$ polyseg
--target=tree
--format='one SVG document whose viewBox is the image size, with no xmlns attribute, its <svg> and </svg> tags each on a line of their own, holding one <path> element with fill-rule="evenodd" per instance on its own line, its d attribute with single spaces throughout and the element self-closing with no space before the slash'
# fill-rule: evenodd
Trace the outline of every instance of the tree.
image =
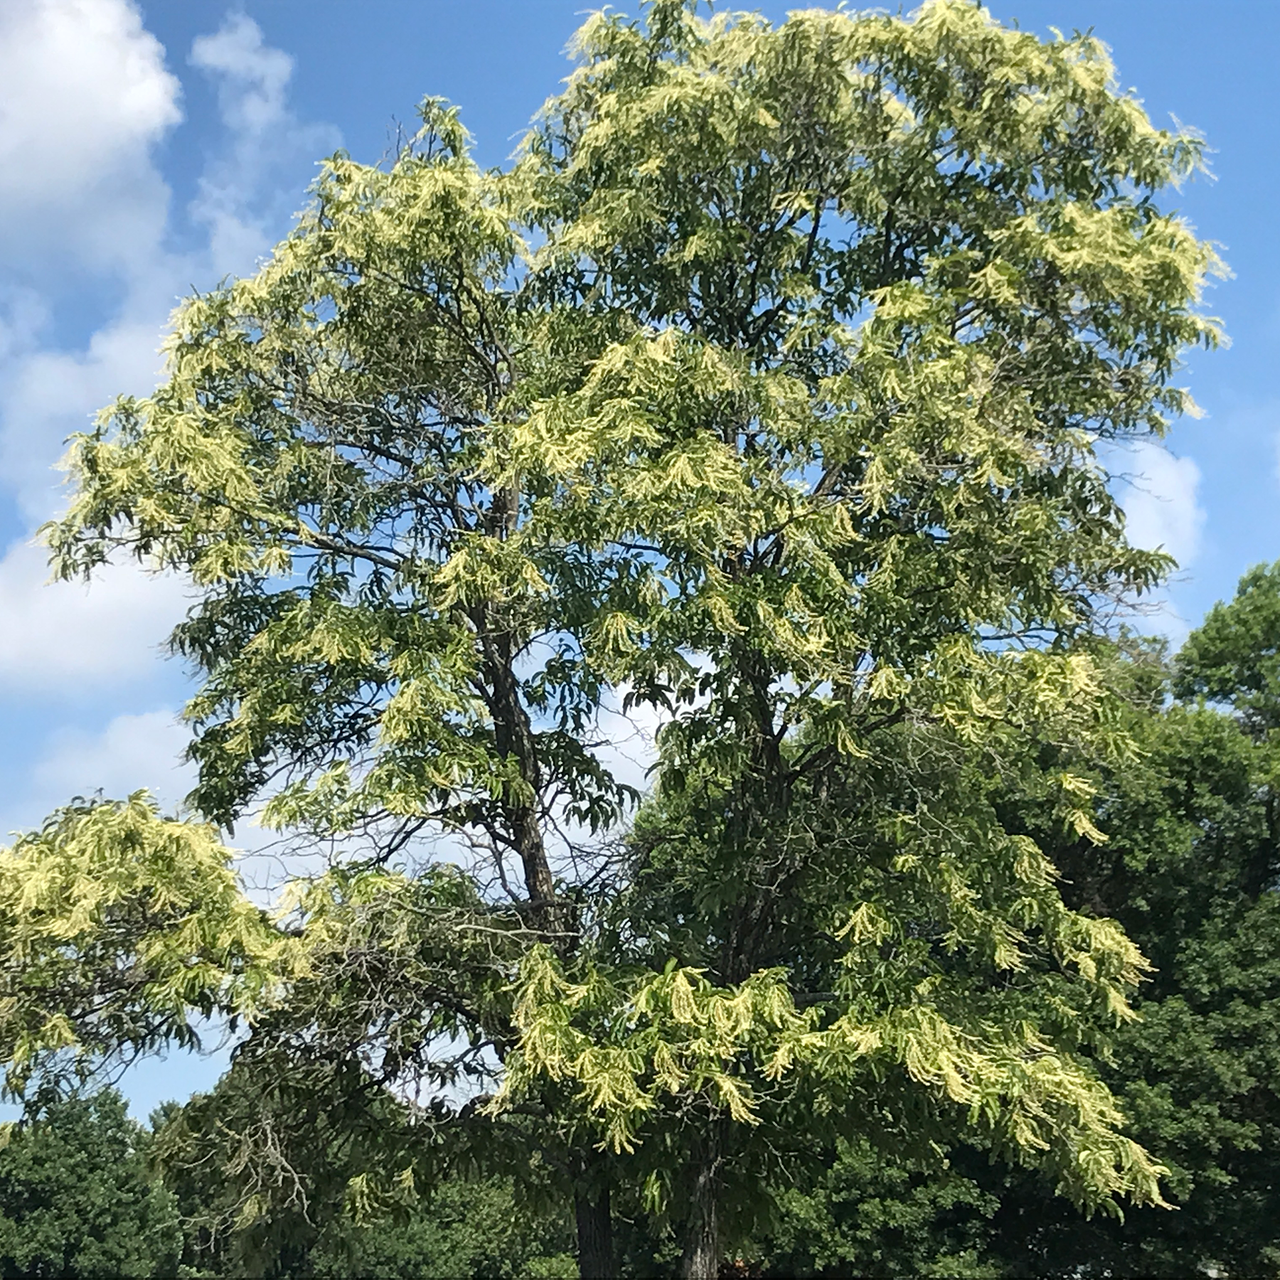
<svg viewBox="0 0 1280 1280">
<path fill-rule="evenodd" d="M 271 1216 L 245 1215 L 242 1190 L 224 1172 L 235 1164 L 237 1139 L 253 1125 L 269 1133 L 279 1099 L 268 1094 L 243 1092 L 244 1075 L 228 1074 L 210 1095 L 196 1096 L 184 1106 L 170 1104 L 155 1118 L 154 1159 L 179 1204 L 185 1230 L 184 1265 L 191 1276 L 226 1277 L 257 1276 L 273 1280 L 361 1275 L 446 1278 L 452 1280 L 504 1280 L 535 1276 L 553 1280 L 575 1273 L 571 1216 L 545 1163 L 509 1161 L 515 1173 L 484 1174 L 438 1144 L 433 1148 L 434 1177 L 423 1195 L 405 1194 L 372 1221 L 352 1193 L 384 1144 L 374 1140 L 372 1153 L 356 1139 L 350 1101 L 336 1093 L 317 1102 L 311 1089 L 290 1090 L 289 1100 L 308 1108 L 303 1123 L 293 1126 L 294 1145 L 287 1153 L 306 1180 L 306 1200 L 276 1196 Z M 305 1124 L 311 1150 L 300 1150 L 295 1137 Z M 389 1107 L 382 1122 L 393 1130 L 397 1117 Z"/>
<path fill-rule="evenodd" d="M 1280 1065 L 1280 903 L 1275 892 L 1280 865 L 1275 726 L 1279 707 L 1276 685 L 1258 677 L 1273 663 L 1280 607 L 1280 575 L 1274 567 L 1257 567 L 1242 579 L 1235 600 L 1215 606 L 1169 665 L 1150 654 L 1128 678 L 1141 759 L 1125 769 L 1099 775 L 1099 808 L 1114 839 L 1102 849 L 1073 842 L 1045 846 L 1065 876 L 1066 891 L 1082 908 L 1119 919 L 1155 966 L 1135 1005 L 1141 1019 L 1117 1038 L 1114 1061 L 1103 1068 L 1132 1120 L 1134 1134 L 1169 1168 L 1168 1191 L 1180 1210 L 1175 1216 L 1134 1211 L 1122 1222 L 1099 1220 L 1084 1228 L 1047 1205 L 1043 1189 L 1023 1184 L 1006 1193 L 996 1228 L 1010 1267 L 1046 1274 L 1200 1275 L 1209 1267 L 1230 1275 L 1273 1274 L 1280 1260 L 1275 1152 L 1280 1136 L 1280 1103 L 1274 1085 Z"/>
<path fill-rule="evenodd" d="M 1234 600 L 1215 605 L 1178 654 L 1174 685 L 1176 693 L 1185 700 L 1201 697 L 1230 706 L 1239 717 L 1243 728 L 1256 740 L 1267 741 L 1280 725 L 1280 563 L 1255 566 L 1241 579 Z"/>
<path fill-rule="evenodd" d="M 577 68 L 506 171 L 478 169 L 455 111 L 429 99 L 420 132 L 385 169 L 332 158 L 298 227 L 256 275 L 187 300 L 175 315 L 165 380 L 151 397 L 119 400 L 70 450 L 73 503 L 48 535 L 59 574 L 89 574 L 115 552 L 188 575 L 198 597 L 172 642 L 203 682 L 189 706 L 197 815 L 227 827 L 257 808 L 298 846 L 329 849 L 338 865 L 293 898 L 297 914 L 278 937 L 193 930 L 198 981 L 172 958 L 124 948 L 176 1028 L 181 998 L 234 1012 L 248 974 L 272 995 L 235 1067 L 406 1095 L 462 1079 L 534 1117 L 576 1195 L 583 1274 L 610 1271 L 609 1196 L 643 1191 L 653 1213 L 683 1184 L 686 1273 L 713 1276 L 737 1204 L 759 1192 L 736 1149 L 754 1130 L 831 1114 L 854 1138 L 865 1114 L 893 1127 L 976 1125 L 1000 1151 L 1047 1165 L 1083 1201 L 1157 1197 L 1157 1168 L 1129 1139 L 1086 1054 L 1143 970 L 1140 954 L 1114 924 L 1067 909 L 1031 836 L 1001 820 L 984 773 L 1045 736 L 1123 755 L 1125 740 L 1081 639 L 1162 574 L 1166 558 L 1129 548 L 1093 442 L 1163 429 L 1187 399 L 1170 381 L 1184 347 L 1216 336 L 1196 300 L 1214 255 L 1155 199 L 1199 163 L 1195 139 L 1154 129 L 1091 37 L 1041 42 L 955 0 L 931 2 L 910 19 L 806 11 L 781 25 L 655 0 L 642 22 L 597 14 L 576 37 Z M 603 747 L 601 715 L 621 707 L 663 718 L 656 786 L 672 827 L 650 842 L 688 891 L 689 948 L 656 917 L 617 930 L 628 861 L 616 844 L 635 796 Z M 875 763 L 909 727 L 932 742 L 918 777 L 941 783 L 945 803 Z M 1091 839 L 1088 782 L 1064 769 L 1051 783 L 1057 816 Z M 875 816 L 834 846 L 815 844 L 848 816 L 826 797 L 870 796 Z M 63 955 L 97 947 L 101 918 L 58 924 Z M 65 856 L 57 841 L 22 847 L 15 885 Z M 26 1055 L 78 1035 L 75 1009 L 23 1042 Z M 769 940 L 796 903 L 807 908 L 784 955 Z M 416 1159 L 408 1136 L 380 1166 L 405 1175 Z M 448 837 L 454 869 L 432 867 L 432 835 Z M 942 951 L 965 955 L 972 973 L 953 980 Z"/>
<path fill-rule="evenodd" d="M 405 1280 L 432 1277 L 450 1280 L 463 1276 L 477 1280 L 570 1280 L 577 1275 L 568 1220 L 565 1215 L 534 1217 L 507 1180 L 457 1180 L 447 1184 L 405 1222 L 337 1232 L 311 1253 L 305 1274 L 324 1280 L 338 1280 L 356 1273 Z"/>
<path fill-rule="evenodd" d="M 182 1242 L 174 1200 L 148 1166 L 145 1130 L 130 1120 L 120 1094 L 106 1090 L 91 1097 L 75 1097 L 53 1102 L 37 1116 L 7 1125 L 0 1153 L 0 1273 L 7 1277 L 65 1277 L 78 1280 L 106 1280 L 110 1277 L 161 1277 L 174 1275 Z"/>
<path fill-rule="evenodd" d="M 892 1277 L 951 1277 L 957 1280 L 990 1280 L 1017 1272 L 1006 1271 L 994 1246 L 990 1219 L 1000 1204 L 996 1194 L 936 1155 L 930 1160 L 915 1161 L 899 1152 L 879 1151 L 864 1144 L 842 1145 L 833 1153 L 830 1168 L 810 1186 L 787 1189 L 779 1219 L 770 1234 L 756 1242 L 754 1256 L 763 1260 L 762 1272 L 769 1277 L 839 1276 Z"/>
<path fill-rule="evenodd" d="M 1069 763 L 1095 783 L 1094 820 L 1113 834 L 1104 846 L 1061 831 L 1043 806 L 1042 787 L 1006 787 L 1002 804 L 1017 809 L 1063 877 L 1063 893 L 1080 910 L 1119 920 L 1155 967 L 1133 1003 L 1141 1019 L 1118 1031 L 1100 1072 L 1120 1100 L 1135 1135 L 1169 1170 L 1166 1184 L 1177 1213 L 1134 1207 L 1121 1219 L 1097 1214 L 1087 1222 L 1060 1201 L 1043 1175 L 995 1168 L 973 1145 L 951 1146 L 945 1162 L 889 1152 L 830 1151 L 831 1170 L 788 1190 L 776 1225 L 757 1242 L 755 1255 L 781 1275 L 855 1271 L 859 1274 L 965 1274 L 1068 1276 L 1134 1275 L 1178 1277 L 1273 1274 L 1280 1256 L 1276 1206 L 1280 982 L 1276 879 L 1280 864 L 1274 731 L 1263 727 L 1276 710 L 1252 674 L 1267 663 L 1275 629 L 1257 625 L 1280 597 L 1280 573 L 1260 567 L 1245 575 L 1235 600 L 1215 607 L 1170 663 L 1161 643 L 1129 640 L 1102 664 L 1124 698 L 1138 757 L 1115 769 L 1079 757 Z M 1056 754 L 1039 754 L 1037 768 L 1048 771 L 1062 766 Z M 1216 706 L 1203 703 L 1204 689 L 1211 687 Z"/>
</svg>

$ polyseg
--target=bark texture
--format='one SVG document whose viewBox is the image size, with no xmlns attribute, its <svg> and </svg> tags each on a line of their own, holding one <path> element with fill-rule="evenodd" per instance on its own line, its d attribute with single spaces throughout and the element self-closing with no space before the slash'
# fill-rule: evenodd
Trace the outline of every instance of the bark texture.
<svg viewBox="0 0 1280 1280">
<path fill-rule="evenodd" d="M 691 1191 L 681 1272 L 683 1280 L 717 1280 L 720 1258 L 720 1239 L 718 1210 L 720 1159 L 718 1123 L 714 1121 L 708 1127 L 709 1134 L 707 1146 L 696 1170 Z"/>
<path fill-rule="evenodd" d="M 602 1190 L 580 1191 L 575 1195 L 575 1208 L 578 1250 L 578 1261 L 580 1280 L 611 1280 L 615 1273 L 610 1195 L 607 1185 Z"/>
</svg>

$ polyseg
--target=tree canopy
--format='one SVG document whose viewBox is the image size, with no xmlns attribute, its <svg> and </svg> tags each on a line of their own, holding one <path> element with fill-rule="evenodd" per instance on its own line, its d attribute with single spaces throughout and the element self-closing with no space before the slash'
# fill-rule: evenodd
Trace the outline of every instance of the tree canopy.
<svg viewBox="0 0 1280 1280">
<path fill-rule="evenodd" d="M 90 574 L 114 554 L 187 576 L 195 601 L 171 640 L 200 683 L 186 710 L 198 780 L 181 821 L 163 819 L 142 800 L 69 809 L 6 857 L 3 1033 L 20 1080 L 45 1060 L 195 1031 L 212 1014 L 248 1021 L 234 1069 L 264 1095 L 337 1099 L 383 1146 L 347 1185 L 357 1204 L 427 1180 L 458 1132 L 527 1135 L 575 1196 L 582 1273 L 609 1271 L 611 1196 L 683 1231 L 686 1273 L 713 1276 L 723 1249 L 772 1211 L 760 1150 L 801 1162 L 808 1129 L 854 1142 L 890 1134 L 920 1145 L 961 1130 L 999 1155 L 1036 1166 L 1083 1206 L 1160 1199 L 1159 1167 L 1133 1139 L 1096 1067 L 1147 964 L 1116 922 L 1063 900 L 1047 833 L 1102 843 L 1088 761 L 1118 769 L 1136 746 L 1093 644 L 1120 606 L 1159 581 L 1169 559 L 1129 547 L 1096 442 L 1161 432 L 1190 402 L 1172 380 L 1184 348 L 1217 339 L 1198 302 L 1214 253 L 1157 199 L 1200 163 L 1197 139 L 1152 126 L 1091 36 L 1039 41 L 958 0 L 934 0 L 909 18 L 809 10 L 782 22 L 654 0 L 640 19 L 594 14 L 574 39 L 575 70 L 505 169 L 478 168 L 456 109 L 428 98 L 419 132 L 383 167 L 330 158 L 294 231 L 255 274 L 185 300 L 174 316 L 164 381 L 150 397 L 120 399 L 69 450 L 72 503 L 47 534 L 58 574 Z M 329 866 L 297 881 L 273 917 L 240 894 L 215 834 L 256 816 Z M 307 1192 L 281 1173 L 293 1105 L 243 1132 L 250 1215 Z M 609 743 L 607 723 L 624 712 L 660 725 L 646 804 Z M 1044 831 L 1001 800 L 1013 784 L 1036 788 Z M 111 864 L 104 890 L 86 889 L 86 857 Z"/>
</svg>

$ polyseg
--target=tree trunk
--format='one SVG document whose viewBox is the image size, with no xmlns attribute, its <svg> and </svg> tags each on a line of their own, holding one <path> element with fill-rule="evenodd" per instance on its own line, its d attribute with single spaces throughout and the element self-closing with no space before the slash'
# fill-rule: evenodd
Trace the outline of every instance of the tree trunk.
<svg viewBox="0 0 1280 1280">
<path fill-rule="evenodd" d="M 523 790 L 509 789 L 502 803 L 509 842 L 521 860 L 531 922 L 560 955 L 571 949 L 573 939 L 568 935 L 572 916 L 558 900 L 541 829 L 540 797 L 544 782 L 532 725 L 520 693 L 520 684 L 513 667 L 516 643 L 499 618 L 492 618 L 486 606 L 475 606 L 469 614 L 481 647 L 487 688 L 484 696 L 493 719 L 495 746 L 501 756 L 516 760 Z"/>
<path fill-rule="evenodd" d="M 720 1258 L 718 1207 L 720 1158 L 719 1145 L 719 1122 L 713 1119 L 708 1125 L 708 1141 L 703 1157 L 697 1169 L 691 1194 L 681 1269 L 682 1280 L 717 1280 Z"/>
<path fill-rule="evenodd" d="M 579 1190 L 575 1195 L 575 1208 L 577 1233 L 579 1280 L 610 1280 L 615 1274 L 610 1197 L 608 1185 L 589 1191 Z"/>
</svg>

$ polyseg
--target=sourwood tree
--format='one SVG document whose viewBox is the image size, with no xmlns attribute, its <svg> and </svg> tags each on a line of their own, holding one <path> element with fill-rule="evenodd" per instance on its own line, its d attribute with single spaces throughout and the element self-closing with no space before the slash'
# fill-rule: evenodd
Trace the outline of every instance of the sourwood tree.
<svg viewBox="0 0 1280 1280">
<path fill-rule="evenodd" d="M 1121 1020 L 1145 962 L 1115 923 L 1067 908 L 1042 849 L 992 803 L 992 778 L 1041 738 L 1123 758 L 1131 745 L 1083 640 L 1163 574 L 1168 558 L 1130 548 L 1095 443 L 1162 431 L 1189 400 L 1171 381 L 1184 348 L 1216 339 L 1198 297 L 1216 258 L 1158 198 L 1200 164 L 1198 140 L 1152 126 L 1093 37 L 1040 41 L 959 0 L 934 0 L 909 18 L 811 10 L 783 22 L 655 0 L 638 20 L 597 13 L 574 38 L 575 70 L 505 169 L 481 170 L 454 108 L 428 99 L 420 132 L 381 168 L 333 156 L 296 228 L 256 274 L 187 299 L 174 315 L 165 379 L 150 397 L 120 399 L 70 448 L 71 506 L 47 532 L 57 573 L 84 576 L 117 554 L 187 576 L 195 601 L 171 642 L 193 671 L 191 823 L 168 822 L 141 800 L 62 813 L 4 861 L 6 1025 L 15 1082 L 53 1054 L 129 1036 L 192 1035 L 199 1015 L 246 1017 L 254 1029 L 235 1065 L 293 1089 L 339 1087 L 362 1115 L 403 1114 L 357 1197 L 429 1174 L 406 1099 L 468 1082 L 494 1114 L 523 1113 L 575 1192 L 582 1274 L 610 1273 L 610 1196 L 639 1194 L 658 1217 L 680 1196 L 685 1273 L 711 1277 L 738 1227 L 729 1203 L 757 1197 L 740 1145 L 786 1124 L 971 1126 L 1007 1155 L 1048 1165 L 1063 1191 L 1088 1204 L 1159 1198 L 1157 1167 L 1130 1138 L 1085 1049 Z M 609 743 L 611 716 L 625 711 L 660 723 L 651 845 L 683 893 L 674 922 L 636 902 L 636 928 L 618 920 L 635 846 L 621 840 L 637 790 Z M 253 814 L 331 866 L 297 884 L 274 920 L 231 891 L 199 819 L 228 829 Z M 1056 819 L 1093 841 L 1089 779 L 1063 768 L 1046 783 Z M 908 731 L 925 743 L 918 780 L 882 765 Z M 872 801 L 843 836 L 839 795 Z M 112 866 L 104 891 L 86 889 L 83 863 Z M 255 1210 L 269 1216 L 274 1173 L 255 1182 Z M 786 947 L 783 904 L 808 907 Z"/>
<path fill-rule="evenodd" d="M 765 1275 L 1144 1275 L 1259 1274 L 1275 1264 L 1277 998 L 1275 759 L 1251 672 L 1266 660 L 1276 632 L 1264 622 L 1280 590 L 1280 572 L 1262 567 L 1245 577 L 1236 601 L 1214 609 L 1170 663 L 1161 643 L 1130 639 L 1098 655 L 1107 680 L 1119 692 L 1140 757 L 1112 770 L 1084 758 L 1070 762 L 1094 779 L 1093 819 L 1114 833 L 1105 846 L 1085 841 L 1054 823 L 1035 777 L 1062 765 L 1048 743 L 1027 755 L 1036 765 L 999 787 L 999 805 L 1018 809 L 1064 877 L 1064 892 L 1078 908 L 1118 919 L 1157 968 L 1134 1002 L 1141 1019 L 1115 1034 L 1102 1076 L 1118 1094 L 1139 1140 L 1170 1169 L 1166 1184 L 1177 1215 L 1148 1207 L 1082 1220 L 1037 1170 L 1008 1174 L 972 1141 L 935 1129 L 931 1149 L 921 1120 L 877 1143 L 801 1115 L 798 1132 L 776 1123 L 766 1142 L 734 1154 L 779 1174 L 763 1188 L 770 1212 L 735 1202 L 735 1250 Z M 403 1223 L 360 1227 L 341 1215 L 342 1159 L 303 1161 L 337 1170 L 309 1236 L 277 1220 L 274 1239 L 235 1229 L 238 1194 L 222 1182 L 223 1158 L 181 1148 L 205 1141 L 211 1107 L 225 1126 L 236 1109 L 223 1097 L 180 1110 L 157 1146 L 196 1235 L 190 1261 L 213 1274 L 233 1274 L 232 1256 L 250 1256 L 265 1274 L 309 1274 L 330 1270 L 519 1274 L 554 1265 L 545 1247 L 567 1228 L 552 1185 L 479 1178 L 453 1160 L 434 1196 L 407 1207 Z M 638 865 L 618 915 L 629 922 L 706 918 L 686 905 L 702 875 L 671 861 L 652 842 L 678 822 L 649 808 L 631 837 Z M 670 1243 L 653 1220 L 627 1225 L 629 1206 L 621 1199 L 618 1275 L 667 1275 L 674 1269 Z M 794 900 L 775 917 L 778 950 L 803 958 L 810 991 L 824 982 L 820 939 L 795 940 L 812 909 Z M 1197 704 L 1205 667 L 1239 672 L 1239 690 L 1219 676 L 1212 707 Z M 332 1126 L 309 1125 L 319 1141 L 352 1128 L 341 1115 Z M 699 947 L 688 926 L 671 944 L 688 956 Z M 849 820 L 865 812 L 866 799 L 837 805 Z M 327 1118 L 342 1100 L 329 1097 L 316 1110 Z M 880 780 L 871 790 L 883 800 L 893 789 Z M 261 1097 L 239 1104 L 261 1116 Z"/>
</svg>

